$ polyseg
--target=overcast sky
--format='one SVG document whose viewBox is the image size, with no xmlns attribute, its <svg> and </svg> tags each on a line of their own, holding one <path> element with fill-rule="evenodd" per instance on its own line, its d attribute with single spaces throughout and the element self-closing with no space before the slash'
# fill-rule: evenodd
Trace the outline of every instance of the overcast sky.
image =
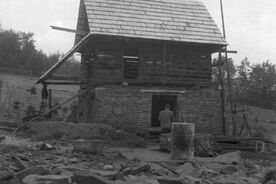
<svg viewBox="0 0 276 184">
<path fill-rule="evenodd" d="M 76 29 L 77 16 L 78 14 L 79 0 L 0 0 L 0 23 L 4 29 L 13 29 L 18 31 L 33 32 L 35 33 L 36 45 L 38 49 L 42 49 L 44 52 L 49 53 L 59 50 L 61 52 L 66 52 L 73 46 L 74 34 L 70 33 L 62 32 L 51 30 L 49 26 L 53 25 Z M 225 22 L 226 22 L 227 40 L 230 45 L 230 49 L 240 52 L 236 55 L 230 55 L 238 64 L 243 58 L 248 57 L 251 62 L 258 63 L 268 60 L 276 64 L 276 0 L 224 0 Z M 221 28 L 221 21 L 219 0 L 201 0 L 206 6 L 220 28 Z"/>
</svg>

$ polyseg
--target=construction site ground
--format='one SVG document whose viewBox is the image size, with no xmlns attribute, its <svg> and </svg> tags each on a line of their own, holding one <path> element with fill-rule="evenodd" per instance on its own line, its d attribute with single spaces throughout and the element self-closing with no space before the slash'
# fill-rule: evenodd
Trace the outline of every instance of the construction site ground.
<svg viewBox="0 0 276 184">
<path fill-rule="evenodd" d="M 103 151 L 99 154 L 93 154 L 74 152 L 73 147 L 72 140 L 61 138 L 38 139 L 35 134 L 31 135 L 23 129 L 14 135 L 7 131 L 1 131 L 0 156 L 0 184 L 15 184 L 19 183 L 28 184 L 90 184 L 113 184 L 202 184 L 258 184 L 262 183 L 271 184 L 276 184 L 276 150 L 272 150 L 268 152 L 249 152 L 233 150 L 222 151 L 217 157 L 195 157 L 194 159 L 184 161 L 179 160 L 175 161 L 171 160 L 169 152 L 160 152 L 158 140 L 143 139 L 139 138 L 126 141 L 123 139 L 109 140 L 105 142 Z"/>
</svg>

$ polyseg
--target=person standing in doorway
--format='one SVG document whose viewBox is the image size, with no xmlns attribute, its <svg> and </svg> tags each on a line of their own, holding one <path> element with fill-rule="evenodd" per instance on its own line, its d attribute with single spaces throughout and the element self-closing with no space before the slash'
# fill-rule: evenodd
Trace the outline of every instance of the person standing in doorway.
<svg viewBox="0 0 276 184">
<path fill-rule="evenodd" d="M 171 126 L 173 119 L 173 115 L 174 115 L 173 111 L 170 110 L 171 106 L 168 104 L 166 104 L 165 107 L 165 109 L 159 113 L 158 120 L 160 121 L 163 134 L 164 133 L 170 133 L 171 131 Z"/>
</svg>

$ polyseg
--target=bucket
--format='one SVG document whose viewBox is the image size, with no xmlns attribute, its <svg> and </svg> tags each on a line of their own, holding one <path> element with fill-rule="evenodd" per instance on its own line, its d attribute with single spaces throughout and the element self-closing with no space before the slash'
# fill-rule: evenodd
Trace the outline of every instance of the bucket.
<svg viewBox="0 0 276 184">
<path fill-rule="evenodd" d="M 160 137 L 160 150 L 163 151 L 170 151 L 171 143 L 171 134 L 161 134 Z"/>
</svg>

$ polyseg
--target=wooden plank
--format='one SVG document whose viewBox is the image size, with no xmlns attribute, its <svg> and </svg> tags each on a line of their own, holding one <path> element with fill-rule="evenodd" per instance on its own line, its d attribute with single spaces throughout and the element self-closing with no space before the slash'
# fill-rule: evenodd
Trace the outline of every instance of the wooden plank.
<svg viewBox="0 0 276 184">
<path fill-rule="evenodd" d="M 206 77 L 210 76 L 211 78 L 211 72 L 207 71 L 203 71 L 193 70 L 188 71 L 179 69 L 168 70 L 168 68 L 166 74 L 169 75 L 173 76 L 176 75 L 188 75 L 197 76 L 195 75 Z M 154 69 L 145 69 L 144 72 L 147 75 L 161 75 L 162 73 L 162 71 L 161 73 L 159 69 L 159 71 Z"/>
<path fill-rule="evenodd" d="M 52 107 L 52 101 L 53 103 L 52 96 L 52 89 L 47 90 L 49 91 L 48 104 L 48 109 L 51 109 Z M 52 117 L 52 113 L 50 112 L 49 111 L 48 117 L 51 118 Z"/>
<path fill-rule="evenodd" d="M 237 54 L 239 52 L 234 50 L 229 50 L 221 49 L 223 50 L 216 51 L 216 53 L 221 52 L 223 52 L 226 53 L 224 52 L 232 54 Z"/>
<path fill-rule="evenodd" d="M 251 146 L 247 145 L 249 146 L 245 145 L 241 145 L 237 144 L 238 145 L 232 144 L 224 144 L 220 143 L 218 144 L 221 148 L 225 149 L 232 150 L 249 151 L 255 151 L 255 147 L 253 144 L 252 146 L 250 145 Z"/>
<path fill-rule="evenodd" d="M 214 141 L 217 142 L 234 142 L 249 141 L 259 140 L 260 141 L 264 141 L 264 139 L 260 137 L 247 137 L 231 136 L 213 136 Z"/>
<path fill-rule="evenodd" d="M 85 36 L 89 33 L 87 32 L 85 32 L 72 29 L 66 28 L 55 26 L 51 26 L 53 25 L 49 26 L 53 29 L 61 31 L 69 32 L 81 35 Z"/>
<path fill-rule="evenodd" d="M 178 80 L 172 79 L 171 81 L 163 80 L 163 78 L 159 80 L 143 80 L 127 81 L 125 78 L 124 81 L 126 81 L 130 83 L 128 84 L 143 85 L 147 85 L 151 84 L 155 85 L 159 85 L 162 83 L 164 83 L 170 85 L 174 85 L 179 86 L 184 85 L 182 86 L 188 85 L 192 85 L 209 86 L 213 86 L 218 84 L 215 82 L 211 82 L 210 80 L 206 81 L 201 79 L 202 80 L 197 80 L 193 79 L 187 80 L 186 79 Z M 123 80 L 120 79 L 108 80 L 106 79 L 105 81 L 97 79 L 98 80 L 93 79 L 95 80 L 90 80 L 87 82 L 91 85 L 104 85 L 102 84 L 111 85 L 122 85 L 123 81 Z"/>
<path fill-rule="evenodd" d="M 80 96 L 87 94 L 90 90 L 91 89 L 84 91 L 83 92 L 73 96 L 73 97 L 70 98 L 61 103 L 62 104 L 57 105 L 50 109 L 43 112 L 37 116 L 30 120 L 30 122 L 36 121 L 37 120 L 41 117 L 46 115 L 51 112 L 57 109 L 58 109 L 67 103 L 71 101 Z"/>
<path fill-rule="evenodd" d="M 79 80 L 79 76 L 65 75 L 52 75 L 51 80 L 58 80 L 71 81 L 75 81 Z"/>
<path fill-rule="evenodd" d="M 207 81 L 211 81 L 211 77 L 207 76 L 190 75 L 167 75 L 165 79 L 162 74 L 160 75 L 144 75 L 144 79 L 147 80 L 147 79 L 162 80 L 160 79 L 165 80 L 169 80 L 173 81 L 173 80 L 177 81 L 186 80 L 194 80 Z"/>
</svg>

